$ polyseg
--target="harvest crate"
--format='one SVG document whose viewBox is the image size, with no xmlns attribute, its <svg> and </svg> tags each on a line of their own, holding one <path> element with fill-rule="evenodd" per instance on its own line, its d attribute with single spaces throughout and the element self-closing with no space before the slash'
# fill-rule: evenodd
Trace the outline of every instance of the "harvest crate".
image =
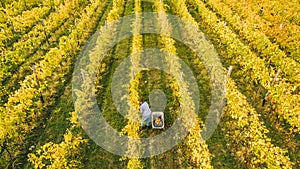
<svg viewBox="0 0 300 169">
<path fill-rule="evenodd" d="M 162 112 L 152 112 L 151 118 L 152 128 L 156 129 L 160 129 L 164 128 L 164 113 Z"/>
</svg>

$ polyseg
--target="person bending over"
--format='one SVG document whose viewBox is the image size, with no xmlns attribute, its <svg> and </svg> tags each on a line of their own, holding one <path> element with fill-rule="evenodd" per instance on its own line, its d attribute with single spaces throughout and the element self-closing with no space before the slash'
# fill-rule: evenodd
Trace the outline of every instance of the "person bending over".
<svg viewBox="0 0 300 169">
<path fill-rule="evenodd" d="M 141 125 L 142 129 L 145 128 L 145 123 L 147 127 L 150 127 L 150 125 L 151 111 L 148 104 L 145 100 L 144 102 L 142 98 L 140 101 L 141 105 L 140 108 L 140 112 L 142 115 L 142 121 Z"/>
</svg>

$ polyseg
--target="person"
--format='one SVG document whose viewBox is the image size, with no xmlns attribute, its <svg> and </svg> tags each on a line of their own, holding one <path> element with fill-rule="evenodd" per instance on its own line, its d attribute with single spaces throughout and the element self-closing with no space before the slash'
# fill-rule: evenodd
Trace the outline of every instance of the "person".
<svg viewBox="0 0 300 169">
<path fill-rule="evenodd" d="M 147 127 L 150 127 L 150 125 L 151 111 L 148 104 L 145 100 L 144 102 L 142 98 L 140 101 L 141 105 L 140 108 L 140 112 L 142 115 L 142 121 L 141 125 L 142 129 L 145 128 L 145 123 Z"/>
</svg>

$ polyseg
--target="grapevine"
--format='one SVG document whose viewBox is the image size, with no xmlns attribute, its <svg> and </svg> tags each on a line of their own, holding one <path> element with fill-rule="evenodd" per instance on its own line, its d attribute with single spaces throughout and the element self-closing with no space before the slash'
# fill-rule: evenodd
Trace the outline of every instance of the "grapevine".
<svg viewBox="0 0 300 169">
<path fill-rule="evenodd" d="M 296 169 L 300 167 L 300 34 L 299 0 L 175 0 L 171 1 L 159 0 L 1 0 L 0 7 L 0 168 L 127 168 L 131 169 L 154 168 L 277 168 Z M 150 127 L 141 128 L 140 98 L 148 102 L 152 111 L 162 115 L 152 114 Z M 96 125 L 86 127 L 84 117 L 93 124 L 105 125 L 102 131 L 94 130 Z M 94 118 L 94 114 L 90 114 L 90 109 L 97 107 L 103 119 Z M 187 131 L 186 135 L 181 135 L 183 130 Z M 81 86 L 77 85 L 80 81 L 84 82 Z M 175 128 L 174 133 L 168 133 Z"/>
<path fill-rule="evenodd" d="M 179 93 L 178 93 L 181 98 L 181 102 L 182 108 L 183 123 L 186 124 L 190 123 L 190 118 L 196 118 L 191 116 L 188 112 L 194 112 L 195 110 L 194 103 L 188 93 L 187 94 L 188 88 L 188 84 L 180 79 L 180 70 L 181 66 L 177 59 L 173 56 L 176 56 L 176 49 L 174 45 L 175 41 L 171 38 L 167 36 L 168 35 L 170 36 L 172 30 L 167 20 L 165 13 L 164 4 L 160 1 L 154 1 L 157 10 L 160 14 L 158 20 L 159 25 L 161 25 L 164 36 L 163 34 L 160 38 L 160 40 L 163 45 L 163 51 L 167 52 L 166 60 L 168 67 L 170 71 L 175 77 L 174 77 L 179 84 Z M 192 152 L 187 154 L 190 159 L 192 163 L 201 168 L 212 168 L 211 164 L 211 156 L 209 152 L 208 148 L 204 141 L 198 136 L 201 132 L 200 124 L 201 126 L 203 122 L 198 119 L 195 124 L 195 126 L 191 129 L 190 133 L 187 137 L 186 144 L 188 148 L 187 152 Z"/>
<path fill-rule="evenodd" d="M 271 77 L 275 77 L 275 71 L 269 68 L 263 60 L 259 58 L 250 50 L 248 46 L 244 45 L 241 41 L 237 39 L 237 35 L 232 32 L 225 24 L 224 22 L 218 21 L 215 15 L 206 8 L 204 4 L 197 0 L 198 14 L 204 18 L 203 23 L 213 26 L 213 30 L 212 28 L 206 29 L 210 31 L 215 30 L 211 33 L 214 37 L 218 37 L 218 42 L 220 42 L 222 48 L 226 48 L 227 55 L 222 55 L 227 57 L 226 59 L 230 60 L 232 64 L 236 64 L 241 66 L 246 74 L 250 72 L 254 75 L 251 80 L 259 79 L 260 83 L 265 89 L 269 91 L 269 95 L 273 98 L 277 106 L 277 110 L 276 111 L 281 119 L 287 121 L 293 128 L 300 129 L 299 116 L 299 108 L 293 105 L 299 101 L 299 95 L 293 95 L 292 92 L 295 88 L 292 84 L 287 83 L 284 79 L 280 80 L 277 84 L 272 86 L 272 81 Z M 300 130 L 296 130 L 298 133 Z M 201 26 L 201 24 L 198 25 Z"/>
<path fill-rule="evenodd" d="M 104 4 L 99 4 L 95 2 L 86 8 L 86 13 L 82 14 L 81 20 L 69 36 L 71 38 L 62 37 L 58 48 L 52 48 L 51 50 L 40 63 L 36 66 L 37 74 L 33 74 L 26 76 L 25 80 L 21 83 L 21 87 L 10 97 L 5 105 L 5 109 L 2 109 L 0 122 L 1 134 L 0 132 L 1 145 L 7 140 L 10 140 L 10 144 L 22 143 L 24 139 L 24 135 L 21 133 L 29 133 L 35 127 L 35 119 L 41 117 L 45 107 L 49 105 L 53 104 L 54 98 L 52 97 L 63 84 L 58 82 L 63 82 L 65 79 L 65 75 L 71 71 L 70 67 L 74 60 L 80 46 L 88 37 L 92 30 L 97 25 L 92 21 L 97 21 L 97 13 L 101 13 L 102 8 Z M 39 89 L 36 79 L 37 77 L 41 83 Z M 46 102 L 42 103 L 40 99 L 41 94 Z"/>
<path fill-rule="evenodd" d="M 242 131 L 236 131 L 231 128 L 232 126 L 227 128 L 229 133 L 231 133 L 225 136 L 235 136 L 231 139 L 236 141 L 233 146 L 241 148 L 241 143 L 245 142 L 245 148 L 243 148 L 242 154 L 238 151 L 234 152 L 237 159 L 242 159 L 241 163 L 245 163 L 249 167 L 254 168 L 265 163 L 270 167 L 275 166 L 279 166 L 283 165 L 287 168 L 289 168 L 293 165 L 285 155 L 286 151 L 272 145 L 270 139 L 264 135 L 268 132 L 262 123 L 258 118 L 258 114 L 252 109 L 253 114 L 247 115 L 248 117 L 244 119 L 241 116 L 242 110 L 245 112 L 245 116 L 249 111 L 246 110 L 250 107 L 247 102 L 235 104 L 237 101 L 232 100 L 233 98 L 239 102 L 241 102 L 241 97 L 245 97 L 241 94 L 234 93 L 236 94 L 231 95 L 232 92 L 240 92 L 238 91 L 234 91 L 229 87 L 234 86 L 233 81 L 229 78 L 227 82 L 227 103 L 234 103 L 229 106 L 230 110 L 226 109 L 222 119 L 226 119 L 227 113 L 233 113 L 233 119 L 237 119 L 241 121 L 233 126 L 238 126 L 238 130 Z M 185 5 L 184 1 L 173 2 L 179 16 L 186 15 L 185 18 L 191 18 L 191 20 L 186 20 L 192 23 L 196 22 L 190 15 L 186 7 L 182 8 Z M 258 144 L 248 144 L 248 139 L 241 137 L 243 132 L 249 133 L 248 137 L 253 137 L 255 143 L 260 143 Z M 247 128 L 243 128 L 242 125 L 256 125 L 256 127 L 251 127 L 251 131 L 247 131 Z M 274 161 L 268 161 L 275 158 L 272 156 L 278 156 L 276 158 L 277 162 L 281 161 L 280 164 L 274 164 Z M 266 149 L 258 153 L 259 147 L 263 147 Z M 266 153 L 269 157 L 266 159 L 265 157 Z M 252 158 L 253 155 L 257 156 L 256 158 Z M 232 124 L 231 120 L 228 124 Z M 256 132 L 258 134 L 252 134 Z M 177 8 L 180 6 L 181 8 Z M 245 131 L 242 130 L 245 129 Z"/>
</svg>

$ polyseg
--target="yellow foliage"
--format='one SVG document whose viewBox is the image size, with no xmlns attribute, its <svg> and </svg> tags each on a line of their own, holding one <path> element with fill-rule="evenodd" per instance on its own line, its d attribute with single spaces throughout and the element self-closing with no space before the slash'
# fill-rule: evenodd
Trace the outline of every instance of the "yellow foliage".
<svg viewBox="0 0 300 169">
<path fill-rule="evenodd" d="M 64 141 L 58 144 L 55 144 L 51 142 L 49 142 L 44 145 L 39 149 L 37 150 L 35 154 L 31 153 L 28 155 L 29 161 L 33 164 L 35 169 L 43 168 L 45 167 L 49 169 L 59 169 L 63 168 L 68 169 L 75 168 L 80 165 L 80 161 L 76 160 L 75 156 L 79 154 L 79 146 L 82 144 L 87 142 L 87 140 L 79 136 L 74 136 L 68 129 L 64 135 Z"/>
</svg>

